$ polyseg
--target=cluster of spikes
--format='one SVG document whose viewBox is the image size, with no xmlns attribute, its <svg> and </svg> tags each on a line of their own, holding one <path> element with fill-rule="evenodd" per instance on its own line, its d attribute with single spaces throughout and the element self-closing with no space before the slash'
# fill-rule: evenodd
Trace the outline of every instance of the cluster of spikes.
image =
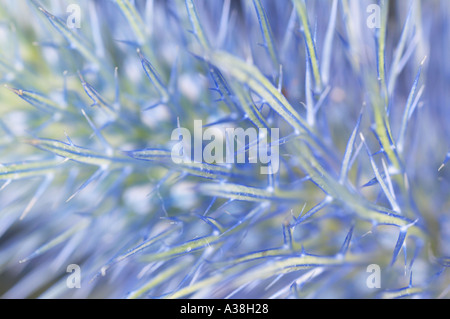
<svg viewBox="0 0 450 319">
<path fill-rule="evenodd" d="M 449 129 L 448 82 L 450 67 L 446 60 L 450 42 L 450 4 L 445 0 L 426 4 L 421 0 L 381 2 L 342 0 L 312 1 L 264 1 L 146 0 L 83 1 L 68 11 L 65 1 L 10 0 L 0 6 L 0 146 L 0 295 L 4 298 L 402 298 L 444 298 L 450 295 L 449 255 L 450 229 Z M 202 120 L 206 127 L 279 128 L 280 166 L 275 174 L 261 175 L 258 163 L 229 164 L 197 162 L 173 162 L 171 132 L 182 127 L 191 129 L 195 120 Z M 80 284 L 75 288 L 68 282 L 70 265 L 79 265 Z M 367 270 L 378 264 L 379 278 Z M 248 152 L 250 144 L 234 151 Z"/>
</svg>

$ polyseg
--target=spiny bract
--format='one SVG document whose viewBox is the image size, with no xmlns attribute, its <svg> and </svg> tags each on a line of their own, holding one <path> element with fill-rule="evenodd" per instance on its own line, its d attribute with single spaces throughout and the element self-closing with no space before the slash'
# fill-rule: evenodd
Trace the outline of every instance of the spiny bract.
<svg viewBox="0 0 450 319">
<path fill-rule="evenodd" d="M 179 0 L 159 1 L 3 0 L 0 9 L 0 163 L 0 295 L 4 298 L 394 298 L 448 298 L 450 292 L 449 263 L 450 250 L 449 109 L 450 1 L 293 0 L 289 1 L 249 0 L 235 1 Z M 197 120 L 206 128 L 279 129 L 279 155 L 279 169 L 274 169 L 273 162 L 250 161 L 253 140 L 231 149 L 231 156 L 246 153 L 248 163 L 175 161 L 172 153 L 176 132 L 193 132 Z M 260 173 L 264 163 L 270 174 Z"/>
</svg>

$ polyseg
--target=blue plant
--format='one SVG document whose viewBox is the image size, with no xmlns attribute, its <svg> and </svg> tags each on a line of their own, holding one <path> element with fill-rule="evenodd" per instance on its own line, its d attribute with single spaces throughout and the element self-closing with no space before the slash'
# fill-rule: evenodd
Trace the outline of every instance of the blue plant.
<svg viewBox="0 0 450 319">
<path fill-rule="evenodd" d="M 449 96 L 450 2 L 364 0 L 290 1 L 246 0 L 239 1 L 173 0 L 56 1 L 21 0 L 2 2 L 0 9 L 0 113 L 1 145 L 0 162 L 0 295 L 7 298 L 448 298 L 450 290 L 449 259 L 450 253 L 449 114 Z M 240 163 L 174 160 L 174 136 L 194 131 L 197 120 L 206 128 L 279 129 L 280 137 L 271 144 L 279 144 L 280 169 L 269 163 L 270 174 L 259 173 L 264 163 Z M 230 156 L 245 153 L 248 160 L 255 140 L 232 148 Z M 181 147 L 182 154 L 195 148 Z"/>
</svg>

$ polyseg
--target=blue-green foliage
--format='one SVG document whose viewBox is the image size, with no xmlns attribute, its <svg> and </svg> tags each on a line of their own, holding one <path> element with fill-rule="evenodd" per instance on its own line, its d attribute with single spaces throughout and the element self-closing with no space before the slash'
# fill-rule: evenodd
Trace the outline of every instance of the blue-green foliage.
<svg viewBox="0 0 450 319">
<path fill-rule="evenodd" d="M 446 1 L 380 1 L 374 8 L 368 0 L 279 1 L 135 0 L 96 1 L 4 0 L 0 9 L 0 144 L 0 295 L 4 298 L 44 297 L 113 298 L 350 298 L 449 297 L 450 189 L 449 179 L 450 119 L 449 102 L 450 3 Z M 182 127 L 193 130 L 194 120 L 202 120 L 205 127 L 280 128 L 280 169 L 273 175 L 261 175 L 258 164 L 176 163 L 171 159 L 171 132 Z M 69 264 L 80 265 L 81 289 L 67 287 Z M 381 268 L 381 287 L 370 288 L 368 266 L 376 263 Z M 80 7 L 79 16 L 73 11 L 72 3 Z M 249 151 L 249 144 L 235 152 Z M 79 29 L 72 26 L 79 17 Z"/>
</svg>

